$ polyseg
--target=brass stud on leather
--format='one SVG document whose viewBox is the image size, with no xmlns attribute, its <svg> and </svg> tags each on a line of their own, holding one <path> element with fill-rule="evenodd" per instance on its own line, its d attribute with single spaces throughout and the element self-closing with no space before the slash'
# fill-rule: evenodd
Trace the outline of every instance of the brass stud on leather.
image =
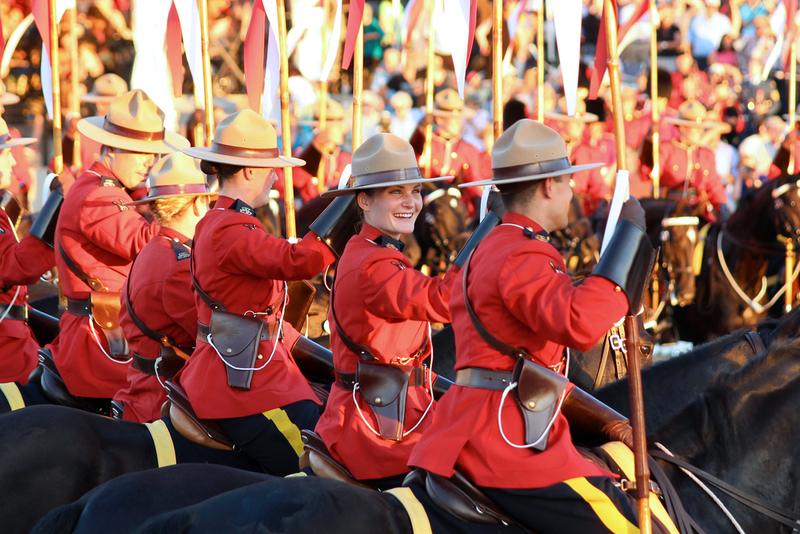
<svg viewBox="0 0 800 534">
<path fill-rule="evenodd" d="M 109 327 L 110 329 L 113 325 L 113 323 L 109 322 L 107 324 L 108 329 Z"/>
<path fill-rule="evenodd" d="M 536 405 L 535 401 L 529 401 L 528 404 L 528 408 L 530 409 L 534 409 Z"/>
<path fill-rule="evenodd" d="M 227 348 L 226 351 L 226 353 L 230 354 L 231 352 L 232 354 L 232 350 L 231 348 Z"/>
<path fill-rule="evenodd" d="M 381 404 L 382 400 L 380 397 L 377 397 L 375 400 L 375 404 Z"/>
<path fill-rule="evenodd" d="M 258 361 L 259 360 L 263 359 L 263 355 L 262 354 L 258 354 L 257 357 Z"/>
</svg>

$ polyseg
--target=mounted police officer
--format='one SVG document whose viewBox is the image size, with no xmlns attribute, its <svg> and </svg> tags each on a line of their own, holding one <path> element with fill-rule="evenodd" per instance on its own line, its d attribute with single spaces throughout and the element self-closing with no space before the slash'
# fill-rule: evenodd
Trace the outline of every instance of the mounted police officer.
<svg viewBox="0 0 800 534">
<path fill-rule="evenodd" d="M 497 141 L 492 151 L 492 179 L 468 185 L 497 185 L 507 211 L 502 223 L 480 243 L 460 273 L 450 304 L 457 349 L 456 382 L 438 404 L 435 418 L 412 453 L 409 464 L 441 477 L 453 477 L 455 469 L 478 486 L 509 516 L 524 527 L 543 534 L 566 532 L 632 532 L 638 528 L 634 501 L 614 485 L 614 475 L 582 457 L 571 441 L 578 431 L 585 439 L 622 441 L 632 447 L 632 434 L 627 420 L 566 381 L 569 347 L 586 351 L 615 323 L 639 304 L 652 253 L 644 229 L 644 212 L 634 197 L 624 204 L 620 222 L 593 275 L 575 287 L 558 252 L 549 244 L 549 232 L 565 227 L 572 193 L 568 176 L 597 165 L 572 166 L 559 133 L 540 123 L 525 119 L 513 125 Z"/>
</svg>

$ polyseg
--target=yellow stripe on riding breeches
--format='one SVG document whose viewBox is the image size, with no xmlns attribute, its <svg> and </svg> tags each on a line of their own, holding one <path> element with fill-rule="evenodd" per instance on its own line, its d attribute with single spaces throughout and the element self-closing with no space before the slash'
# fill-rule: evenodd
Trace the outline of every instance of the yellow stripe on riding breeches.
<svg viewBox="0 0 800 534">
<path fill-rule="evenodd" d="M 159 419 L 151 423 L 144 423 L 150 433 L 153 440 L 156 451 L 158 463 L 158 467 L 164 467 L 176 464 L 176 455 L 173 441 L 166 425 L 163 420 Z"/>
<path fill-rule="evenodd" d="M 411 521 L 413 534 L 433 534 L 428 517 L 423 505 L 418 500 L 411 489 L 406 487 L 398 487 L 387 490 L 386 492 L 395 496 L 405 509 Z"/>
<path fill-rule="evenodd" d="M 640 532 L 638 527 L 630 523 L 626 517 L 620 512 L 608 496 L 602 491 L 594 486 L 584 477 L 566 480 L 563 482 L 579 495 L 593 510 L 602 523 L 612 532 L 616 534 L 637 534 Z"/>
<path fill-rule="evenodd" d="M 296 453 L 298 458 L 304 453 L 304 444 L 301 437 L 300 430 L 290 419 L 287 413 L 281 408 L 277 408 L 263 413 L 266 418 L 273 422 L 281 434 L 285 437 Z"/>
<path fill-rule="evenodd" d="M 11 411 L 14 411 L 26 407 L 20 391 L 16 383 L 12 382 L 10 383 L 0 383 L 0 391 L 5 397 L 10 407 Z"/>
</svg>

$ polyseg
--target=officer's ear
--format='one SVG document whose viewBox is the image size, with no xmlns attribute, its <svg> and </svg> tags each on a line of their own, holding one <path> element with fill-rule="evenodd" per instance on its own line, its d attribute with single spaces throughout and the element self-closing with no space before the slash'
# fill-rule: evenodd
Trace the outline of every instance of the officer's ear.
<svg viewBox="0 0 800 534">
<path fill-rule="evenodd" d="M 357 203 L 358 207 L 365 212 L 370 211 L 368 199 L 368 195 L 364 192 L 357 193 Z"/>
</svg>

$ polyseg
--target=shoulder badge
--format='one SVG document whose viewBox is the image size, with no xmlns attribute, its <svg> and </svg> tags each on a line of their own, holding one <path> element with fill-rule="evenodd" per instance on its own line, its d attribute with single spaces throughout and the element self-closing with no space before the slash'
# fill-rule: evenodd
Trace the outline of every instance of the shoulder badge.
<svg viewBox="0 0 800 534">
<path fill-rule="evenodd" d="M 176 257 L 176 261 L 188 259 L 191 257 L 191 252 L 187 245 L 171 238 L 170 242 Z M 191 243 L 191 240 L 188 242 Z"/>
<path fill-rule="evenodd" d="M 124 199 L 120 199 L 116 201 L 111 202 L 118 207 L 120 211 L 128 211 L 129 207 L 124 205 Z"/>
<path fill-rule="evenodd" d="M 252 230 L 254 230 L 258 227 L 256 225 L 252 224 L 244 224 L 244 226 Z"/>
<path fill-rule="evenodd" d="M 101 187 L 114 187 L 123 188 L 122 184 L 116 178 L 105 176 L 101 176 Z"/>
<path fill-rule="evenodd" d="M 248 205 L 239 199 L 238 199 L 227 209 L 230 209 L 250 216 L 254 216 L 254 208 Z"/>
<path fill-rule="evenodd" d="M 556 266 L 552 261 L 548 263 L 550 264 L 550 265 L 554 271 L 555 272 L 561 274 L 565 274 L 563 270 L 560 267 Z"/>
<path fill-rule="evenodd" d="M 391 264 L 396 266 L 397 267 L 401 270 L 408 268 L 404 265 L 404 264 L 392 261 Z"/>
<path fill-rule="evenodd" d="M 546 243 L 550 243 L 550 237 L 548 232 L 544 230 L 538 232 L 534 232 L 531 227 L 526 227 L 523 231 L 524 234 L 532 239 L 535 239 Z"/>
<path fill-rule="evenodd" d="M 385 235 L 381 235 L 376 241 L 377 244 L 383 248 L 387 248 L 401 252 L 403 252 L 405 247 L 404 243 L 398 240 L 392 238 Z"/>
</svg>

